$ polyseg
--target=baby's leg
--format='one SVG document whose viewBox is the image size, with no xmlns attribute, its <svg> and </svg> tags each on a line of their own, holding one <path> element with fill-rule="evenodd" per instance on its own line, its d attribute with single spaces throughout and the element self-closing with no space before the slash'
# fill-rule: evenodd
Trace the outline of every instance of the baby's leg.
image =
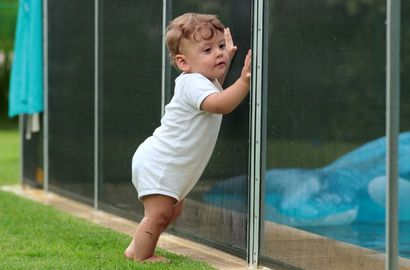
<svg viewBox="0 0 410 270">
<path fill-rule="evenodd" d="M 173 211 L 172 216 L 164 227 L 163 231 L 165 231 L 169 224 L 171 224 L 180 214 L 182 211 L 184 202 L 183 200 L 173 206 Z M 127 248 L 124 253 L 125 256 L 130 259 L 134 259 L 135 242 L 133 237 L 131 242 Z"/>
<path fill-rule="evenodd" d="M 164 230 L 164 232 L 169 225 L 170 224 L 176 220 L 182 211 L 184 203 L 184 200 L 182 200 L 179 202 L 174 206 L 172 216 L 168 223 L 165 225 Z"/>
<path fill-rule="evenodd" d="M 150 195 L 143 198 L 143 201 L 145 210 L 143 219 L 137 227 L 132 242 L 125 252 L 125 256 L 129 258 L 133 258 L 134 260 L 141 261 L 145 260 L 153 256 L 158 239 L 164 228 L 172 218 L 175 201 L 175 199 L 164 195 Z"/>
</svg>

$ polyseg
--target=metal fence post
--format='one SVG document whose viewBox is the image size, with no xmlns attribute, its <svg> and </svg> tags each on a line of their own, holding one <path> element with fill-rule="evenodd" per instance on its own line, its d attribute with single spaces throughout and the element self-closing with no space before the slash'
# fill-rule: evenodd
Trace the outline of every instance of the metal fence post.
<svg viewBox="0 0 410 270">
<path fill-rule="evenodd" d="M 167 50 L 166 43 L 166 38 L 167 24 L 170 19 L 172 11 L 172 0 L 163 0 L 162 21 L 162 62 L 161 85 L 161 117 L 165 112 L 165 104 L 170 101 L 168 99 L 170 95 L 170 87 L 171 71 L 169 63 Z"/>
<path fill-rule="evenodd" d="M 386 259 L 385 270 L 396 270 L 398 266 L 398 144 L 399 122 L 400 82 L 400 0 L 387 0 L 387 18 L 386 61 L 387 65 L 386 70 L 386 135 L 387 138 L 386 165 L 387 180 L 386 183 Z"/>
<path fill-rule="evenodd" d="M 99 192 L 99 38 L 99 0 L 94 0 L 94 208 L 98 210 Z"/>
<path fill-rule="evenodd" d="M 263 136 L 262 131 L 262 92 L 263 42 L 263 28 L 264 0 L 254 0 L 253 5 L 252 42 L 252 70 L 250 100 L 250 152 L 249 189 L 249 207 L 247 256 L 247 260 L 250 267 L 256 268 L 259 260 L 260 246 L 260 231 L 262 219 L 261 218 L 261 186 L 263 161 L 262 158 L 262 140 Z"/>
<path fill-rule="evenodd" d="M 49 127 L 48 92 L 48 0 L 43 0 L 43 38 L 42 36 L 43 44 L 43 104 L 44 102 L 43 109 L 44 107 L 43 116 L 43 170 L 44 174 L 43 175 L 44 179 L 43 184 L 43 188 L 45 192 L 49 192 L 49 146 Z M 21 155 L 21 159 L 23 159 L 23 155 Z M 20 146 L 23 147 L 23 144 Z"/>
</svg>

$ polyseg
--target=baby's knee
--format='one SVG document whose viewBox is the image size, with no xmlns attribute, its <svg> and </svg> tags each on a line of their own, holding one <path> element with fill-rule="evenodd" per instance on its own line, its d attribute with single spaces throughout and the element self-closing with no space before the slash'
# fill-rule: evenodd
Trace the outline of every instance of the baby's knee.
<svg viewBox="0 0 410 270">
<path fill-rule="evenodd" d="M 171 220 L 172 216 L 172 210 L 165 209 L 161 209 L 157 211 L 151 213 L 146 216 L 147 219 L 151 220 L 151 222 L 155 224 L 159 227 L 163 227 L 164 226 Z"/>
<path fill-rule="evenodd" d="M 168 224 L 172 217 L 175 203 L 175 199 L 167 196 L 161 195 L 151 195 L 143 198 L 145 212 L 144 210 L 145 218 L 153 225 L 160 228 Z"/>
</svg>

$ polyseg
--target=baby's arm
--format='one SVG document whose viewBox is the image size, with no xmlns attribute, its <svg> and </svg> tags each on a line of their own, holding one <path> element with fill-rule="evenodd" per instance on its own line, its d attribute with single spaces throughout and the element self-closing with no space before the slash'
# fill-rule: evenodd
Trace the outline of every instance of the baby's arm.
<svg viewBox="0 0 410 270">
<path fill-rule="evenodd" d="M 220 114 L 227 114 L 234 110 L 242 101 L 246 96 L 248 94 L 250 85 L 251 69 L 251 51 L 249 51 L 245 59 L 240 78 L 236 80 L 236 82 L 222 92 L 209 95 L 209 96 L 204 99 L 201 105 L 201 109 L 208 112 Z"/>
<path fill-rule="evenodd" d="M 227 66 L 224 74 L 220 77 L 218 77 L 218 81 L 222 86 L 224 82 L 226 77 L 229 70 L 230 65 L 231 61 L 235 54 L 237 50 L 237 47 L 234 45 L 231 33 L 229 28 L 225 28 L 224 33 L 226 50 L 228 51 L 229 57 L 229 61 L 227 64 Z"/>
</svg>

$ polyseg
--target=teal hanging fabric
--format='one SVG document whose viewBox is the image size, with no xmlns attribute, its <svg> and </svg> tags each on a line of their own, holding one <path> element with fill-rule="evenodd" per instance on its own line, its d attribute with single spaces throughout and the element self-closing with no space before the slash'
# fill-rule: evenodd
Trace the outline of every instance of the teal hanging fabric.
<svg viewBox="0 0 410 270">
<path fill-rule="evenodd" d="M 12 117 L 19 114 L 35 114 L 43 111 L 43 63 L 42 40 L 42 0 L 20 0 L 19 5 L 15 39 L 14 54 L 14 58 L 12 64 L 10 82 L 9 109 L 9 116 Z"/>
</svg>

